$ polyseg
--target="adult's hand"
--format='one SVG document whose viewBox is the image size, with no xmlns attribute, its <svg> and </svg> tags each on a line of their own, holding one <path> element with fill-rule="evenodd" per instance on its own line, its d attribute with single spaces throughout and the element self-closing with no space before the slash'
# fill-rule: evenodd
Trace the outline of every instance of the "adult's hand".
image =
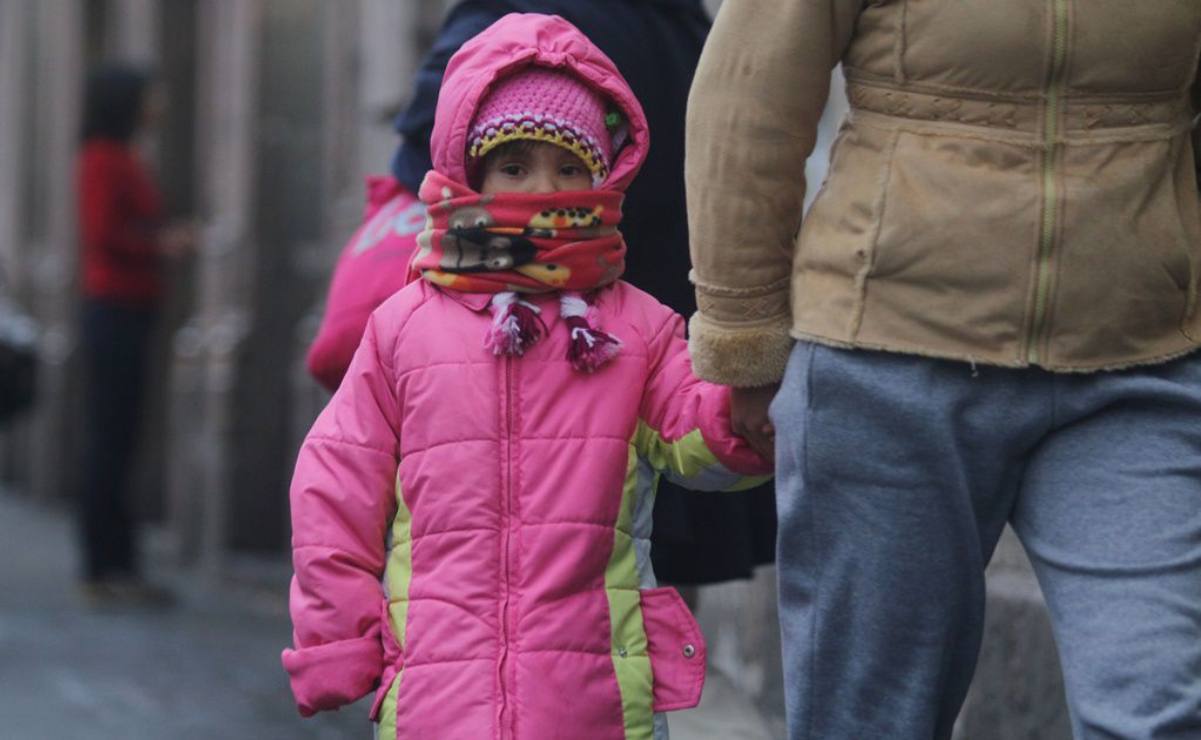
<svg viewBox="0 0 1201 740">
<path fill-rule="evenodd" d="M 752 448 L 765 459 L 774 462 L 774 447 L 775 431 L 768 414 L 769 407 L 781 386 L 777 383 L 771 385 L 749 388 L 731 388 L 731 426 L 733 433 L 745 439 Z"/>
</svg>

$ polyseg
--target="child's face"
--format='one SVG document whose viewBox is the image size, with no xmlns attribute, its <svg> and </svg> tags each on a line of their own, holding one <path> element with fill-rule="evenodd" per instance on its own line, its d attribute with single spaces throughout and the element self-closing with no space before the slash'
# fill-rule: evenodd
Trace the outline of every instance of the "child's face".
<svg viewBox="0 0 1201 740">
<path fill-rule="evenodd" d="M 547 193 L 588 190 L 592 188 L 591 174 L 582 160 L 574 154 L 561 147 L 545 142 L 532 142 L 526 146 L 502 146 L 485 157 L 482 167 L 482 184 L 480 190 L 481 194 L 489 194 L 509 192 L 524 193 Z"/>
</svg>

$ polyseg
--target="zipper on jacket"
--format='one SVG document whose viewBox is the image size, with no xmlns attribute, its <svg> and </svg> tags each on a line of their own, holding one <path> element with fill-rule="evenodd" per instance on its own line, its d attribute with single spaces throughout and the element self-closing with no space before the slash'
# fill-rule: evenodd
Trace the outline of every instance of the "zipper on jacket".
<svg viewBox="0 0 1201 740">
<path fill-rule="evenodd" d="M 498 670 L 498 677 L 500 692 L 499 735 L 502 740 L 510 737 L 509 724 L 508 689 L 506 685 L 506 674 L 509 666 L 511 565 L 510 549 L 512 514 L 514 411 L 514 359 L 506 356 L 504 360 L 505 374 L 504 408 L 502 461 L 501 542 L 501 611 L 500 618 L 501 636 L 501 649 Z"/>
<path fill-rule="evenodd" d="M 1052 282 L 1052 260 L 1058 217 L 1058 203 L 1059 199 L 1056 162 L 1061 149 L 1059 141 L 1059 125 L 1063 91 L 1063 75 L 1066 61 L 1068 33 L 1068 0 L 1054 0 L 1052 65 L 1048 83 L 1044 127 L 1042 175 L 1043 181 L 1043 203 L 1039 250 L 1036 269 L 1035 304 L 1028 338 L 1027 359 L 1032 364 L 1039 363 Z"/>
</svg>

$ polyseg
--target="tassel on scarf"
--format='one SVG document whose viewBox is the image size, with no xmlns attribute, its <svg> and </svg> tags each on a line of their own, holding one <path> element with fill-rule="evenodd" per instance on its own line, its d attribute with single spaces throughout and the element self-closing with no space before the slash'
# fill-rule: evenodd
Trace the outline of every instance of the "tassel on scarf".
<svg viewBox="0 0 1201 740">
<path fill-rule="evenodd" d="M 568 359 L 577 371 L 591 373 L 597 370 L 619 353 L 622 344 L 617 338 L 592 326 L 589 319 L 595 320 L 595 313 L 584 298 L 577 292 L 564 292 L 560 298 L 560 313 L 568 327 L 570 332 Z"/>
<path fill-rule="evenodd" d="M 579 292 L 564 292 L 560 298 L 560 313 L 569 331 L 568 359 L 576 371 L 591 373 L 596 371 L 619 353 L 622 345 L 620 340 L 608 333 L 594 327 L 595 311 Z M 540 316 L 541 308 L 522 299 L 514 291 L 495 294 L 491 302 L 493 324 L 485 339 L 485 346 L 496 355 L 521 356 L 547 333 L 547 326 Z"/>
<path fill-rule="evenodd" d="M 491 308 L 493 315 L 493 324 L 485 340 L 485 346 L 496 355 L 522 356 L 527 349 L 539 340 L 546 331 L 546 327 L 540 316 L 540 309 L 534 304 L 521 300 L 515 292 L 503 292 L 495 294 L 491 302 Z"/>
</svg>

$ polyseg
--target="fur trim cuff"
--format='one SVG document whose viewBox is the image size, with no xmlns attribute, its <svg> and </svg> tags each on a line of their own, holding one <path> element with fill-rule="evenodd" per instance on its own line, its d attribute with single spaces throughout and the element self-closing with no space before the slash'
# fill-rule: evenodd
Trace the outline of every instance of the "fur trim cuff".
<svg viewBox="0 0 1201 740">
<path fill-rule="evenodd" d="M 783 377 L 794 341 L 789 334 L 791 323 L 789 316 L 783 315 L 767 322 L 749 325 L 721 326 L 698 313 L 691 317 L 689 347 L 694 371 L 702 380 L 734 387 L 755 387 L 779 382 Z"/>
</svg>

